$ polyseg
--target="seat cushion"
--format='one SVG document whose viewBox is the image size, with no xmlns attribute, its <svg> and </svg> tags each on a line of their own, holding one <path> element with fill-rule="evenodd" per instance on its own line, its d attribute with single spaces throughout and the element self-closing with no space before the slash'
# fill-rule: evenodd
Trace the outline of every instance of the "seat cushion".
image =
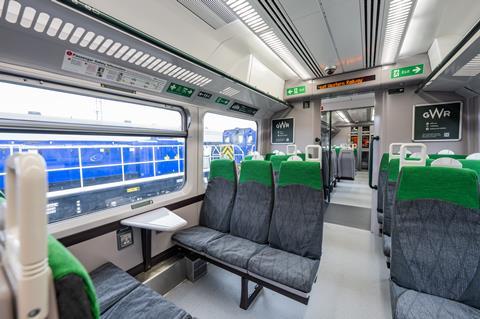
<svg viewBox="0 0 480 319">
<path fill-rule="evenodd" d="M 392 311 L 394 319 L 480 319 L 480 310 L 455 301 L 435 296 L 422 293 L 412 290 L 408 290 L 391 283 Z"/>
<path fill-rule="evenodd" d="M 192 318 L 187 312 L 181 309 L 151 289 L 143 285 L 140 285 L 117 303 L 110 308 L 103 314 L 101 316 L 102 319 L 131 319 L 135 318 L 154 319 L 188 319 Z"/>
<path fill-rule="evenodd" d="M 266 247 L 252 257 L 248 263 L 248 271 L 266 278 L 306 293 L 310 292 L 318 270 L 320 261 L 300 256 L 280 250 L 269 247 Z"/>
<path fill-rule="evenodd" d="M 206 250 L 207 254 L 215 258 L 235 266 L 242 268 L 247 269 L 248 262 L 252 256 L 258 252 L 266 246 L 238 237 L 230 235 L 226 235 L 208 243 Z"/>
<path fill-rule="evenodd" d="M 216 230 L 209 228 L 201 226 L 196 226 L 176 232 L 172 238 L 177 242 L 183 245 L 191 248 L 197 251 L 201 252 L 205 252 L 206 247 L 208 243 L 225 235 L 225 234 Z"/>
<path fill-rule="evenodd" d="M 142 284 L 127 273 L 111 263 L 106 263 L 90 273 L 96 291 L 97 297 L 100 307 L 100 313 L 104 313 L 109 308 L 140 285 Z"/>
<path fill-rule="evenodd" d="M 392 245 L 391 237 L 387 235 L 384 234 L 383 237 L 383 250 L 384 254 L 386 257 L 390 257 L 391 255 L 391 243 Z"/>
</svg>

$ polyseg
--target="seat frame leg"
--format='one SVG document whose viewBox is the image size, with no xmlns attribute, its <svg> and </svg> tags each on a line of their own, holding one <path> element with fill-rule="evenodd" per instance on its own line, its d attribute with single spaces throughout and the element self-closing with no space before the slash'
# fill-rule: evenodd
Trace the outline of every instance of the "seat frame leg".
<svg viewBox="0 0 480 319">
<path fill-rule="evenodd" d="M 260 292 L 263 288 L 263 286 L 257 285 L 256 285 L 254 290 L 250 296 L 249 294 L 249 290 L 248 285 L 249 281 L 246 277 L 241 277 L 241 293 L 240 308 L 246 311 L 249 307 L 254 301 Z"/>
</svg>

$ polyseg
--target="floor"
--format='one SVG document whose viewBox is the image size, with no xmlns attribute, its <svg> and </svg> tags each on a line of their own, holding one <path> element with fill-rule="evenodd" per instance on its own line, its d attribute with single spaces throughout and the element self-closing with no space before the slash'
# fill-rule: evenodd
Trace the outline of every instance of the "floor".
<svg viewBox="0 0 480 319">
<path fill-rule="evenodd" d="M 367 231 L 333 224 L 325 223 L 324 231 L 323 254 L 317 280 L 313 287 L 308 307 L 267 289 L 263 290 L 247 311 L 243 310 L 238 307 L 240 296 L 240 277 L 209 264 L 208 274 L 194 283 L 185 281 L 164 296 L 199 319 L 253 318 L 298 319 L 348 319 L 382 319 L 391 318 L 388 278 L 389 274 L 386 268 L 381 246 L 381 238 L 374 235 Z"/>
<path fill-rule="evenodd" d="M 371 199 L 372 191 L 368 185 L 368 171 L 357 171 L 356 175 L 354 180 L 346 180 L 342 179 L 336 186 L 331 194 L 331 203 L 336 204 L 366 208 L 371 208 Z"/>
</svg>

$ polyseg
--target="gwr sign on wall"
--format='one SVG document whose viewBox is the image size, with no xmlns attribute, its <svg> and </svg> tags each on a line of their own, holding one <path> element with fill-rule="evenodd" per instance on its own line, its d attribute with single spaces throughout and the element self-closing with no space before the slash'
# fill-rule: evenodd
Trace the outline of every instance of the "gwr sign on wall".
<svg viewBox="0 0 480 319">
<path fill-rule="evenodd" d="M 273 144 L 294 144 L 294 118 L 285 118 L 283 119 L 276 119 L 272 120 L 272 128 L 271 133 L 272 131 L 271 142 Z"/>
<path fill-rule="evenodd" d="M 418 105 L 414 105 L 413 110 L 413 116 L 412 139 L 414 141 L 457 141 L 461 140 L 462 122 L 462 102 L 450 102 L 444 103 Z"/>
</svg>

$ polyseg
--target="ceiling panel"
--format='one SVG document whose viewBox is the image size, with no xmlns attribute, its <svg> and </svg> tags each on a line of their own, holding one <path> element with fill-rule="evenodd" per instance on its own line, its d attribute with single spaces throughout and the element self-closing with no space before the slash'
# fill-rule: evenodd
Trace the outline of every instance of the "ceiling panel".
<svg viewBox="0 0 480 319">
<path fill-rule="evenodd" d="M 359 1 L 354 1 L 322 0 L 321 2 L 326 14 L 328 24 L 330 28 L 339 57 L 338 63 L 342 65 L 345 72 L 361 69 L 365 67 L 362 40 L 362 33 L 363 29 L 360 11 Z"/>
</svg>

